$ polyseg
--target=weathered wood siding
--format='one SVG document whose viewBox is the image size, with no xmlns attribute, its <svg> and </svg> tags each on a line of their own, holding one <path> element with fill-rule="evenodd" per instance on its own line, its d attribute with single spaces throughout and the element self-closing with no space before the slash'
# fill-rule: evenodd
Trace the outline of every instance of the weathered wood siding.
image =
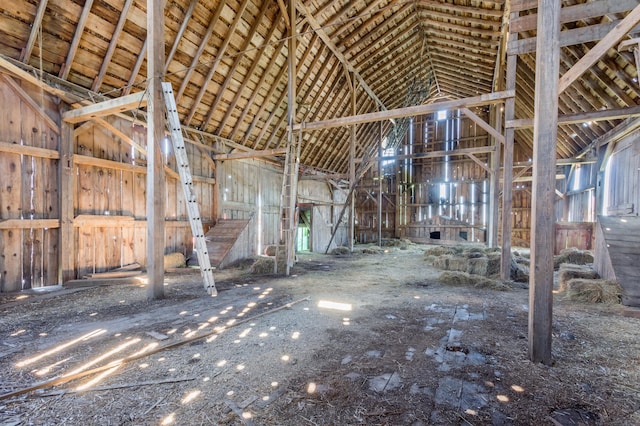
<svg viewBox="0 0 640 426">
<path fill-rule="evenodd" d="M 605 193 L 603 211 L 606 215 L 637 215 L 640 201 L 640 185 L 638 185 L 640 177 L 640 142 L 640 130 L 637 130 L 619 142 L 613 152 L 606 167 L 605 180 Z"/>
<path fill-rule="evenodd" d="M 59 122 L 58 107 L 50 96 L 16 81 L 11 86 L 0 78 L 0 103 L 2 110 L 0 117 L 0 141 L 6 149 L 0 150 L 0 291 L 6 292 L 57 284 L 60 251 L 59 242 L 58 162 L 57 155 L 59 147 L 59 129 L 55 123 L 52 127 L 46 123 Z M 54 219 L 54 224 L 28 226 L 26 221 L 32 219 Z M 19 146 L 44 149 L 39 153 L 29 154 L 25 151 L 7 152 Z M 25 222 L 2 225 L 3 220 L 17 219 Z M 41 114 L 46 114 L 50 120 L 45 120 Z"/>
<path fill-rule="evenodd" d="M 328 249 L 330 250 L 335 247 L 348 244 L 348 226 L 349 220 L 348 209 L 343 218 L 333 240 L 330 245 L 331 234 L 347 197 L 347 192 L 335 189 L 332 191 L 328 184 L 324 182 L 312 180 L 300 180 L 298 187 L 298 203 L 310 204 L 313 206 L 311 214 L 311 251 L 324 253 Z"/>
</svg>

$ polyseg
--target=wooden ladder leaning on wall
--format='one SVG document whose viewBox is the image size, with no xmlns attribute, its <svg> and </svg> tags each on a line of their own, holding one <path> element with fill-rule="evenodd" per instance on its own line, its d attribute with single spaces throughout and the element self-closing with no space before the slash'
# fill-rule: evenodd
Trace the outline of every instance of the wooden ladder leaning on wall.
<svg viewBox="0 0 640 426">
<path fill-rule="evenodd" d="M 204 282 L 204 286 L 208 294 L 215 297 L 217 293 L 213 276 L 213 268 L 211 265 L 198 206 L 193 186 L 192 175 L 190 170 L 188 158 L 186 153 L 184 140 L 171 83 L 167 82 L 162 82 L 162 89 L 166 107 L 167 116 L 167 120 L 173 148 L 177 163 L 181 186 L 187 203 L 187 209 L 191 228 L 195 243 L 195 247 L 197 256 Z"/>
</svg>

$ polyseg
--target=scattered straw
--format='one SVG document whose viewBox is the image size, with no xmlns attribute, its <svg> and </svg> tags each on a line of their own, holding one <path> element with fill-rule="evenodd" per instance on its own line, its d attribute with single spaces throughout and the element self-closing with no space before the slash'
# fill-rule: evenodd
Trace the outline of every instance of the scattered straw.
<svg viewBox="0 0 640 426">
<path fill-rule="evenodd" d="M 575 301 L 587 303 L 619 304 L 621 297 L 621 289 L 618 283 L 614 281 L 599 279 L 594 280 L 576 278 L 569 280 L 566 284 L 566 289 L 564 292 L 564 298 Z"/>
<path fill-rule="evenodd" d="M 465 272 L 451 271 L 447 271 L 440 274 L 439 281 L 443 284 L 454 286 L 463 286 L 502 291 L 507 291 L 511 289 L 509 285 L 499 280 L 493 280 L 479 275 L 469 274 Z"/>
<path fill-rule="evenodd" d="M 339 246 L 335 248 L 331 251 L 332 256 L 333 255 L 340 256 L 350 255 L 351 254 L 351 250 L 347 247 L 343 246 Z"/>
</svg>

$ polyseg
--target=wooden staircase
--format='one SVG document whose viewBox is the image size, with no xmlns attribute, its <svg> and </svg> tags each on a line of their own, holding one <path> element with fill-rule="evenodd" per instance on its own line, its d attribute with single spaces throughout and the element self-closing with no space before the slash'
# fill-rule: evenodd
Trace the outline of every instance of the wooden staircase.
<svg viewBox="0 0 640 426">
<path fill-rule="evenodd" d="M 594 263 L 594 269 L 604 278 L 617 280 L 623 289 L 622 304 L 629 306 L 640 306 L 640 259 L 640 217 L 634 216 L 599 216 L 596 228 Z"/>
<path fill-rule="evenodd" d="M 217 268 L 222 268 L 227 262 L 225 261 L 229 253 L 247 227 L 251 219 L 221 219 L 216 222 L 215 226 L 210 229 L 205 236 L 207 248 L 211 265 Z"/>
</svg>

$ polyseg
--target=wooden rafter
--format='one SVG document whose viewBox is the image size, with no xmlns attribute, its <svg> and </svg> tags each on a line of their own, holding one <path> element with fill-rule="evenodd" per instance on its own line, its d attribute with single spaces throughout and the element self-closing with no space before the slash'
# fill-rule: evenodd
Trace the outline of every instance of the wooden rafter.
<svg viewBox="0 0 640 426">
<path fill-rule="evenodd" d="M 122 92 L 123 96 L 130 94 L 132 88 L 135 83 L 135 80 L 139 73 L 143 63 L 147 55 L 147 46 L 148 38 L 145 38 L 141 48 L 140 52 L 137 57 L 137 59 L 130 75 L 127 85 Z"/>
<path fill-rule="evenodd" d="M 108 47 L 99 72 L 92 85 L 91 90 L 98 91 L 101 85 L 110 63 L 122 31 L 126 21 L 128 12 L 133 0 L 125 0 L 118 22 L 111 37 Z"/>
<path fill-rule="evenodd" d="M 207 46 L 217 24 L 218 24 L 218 20 L 223 10 L 226 3 L 221 1 L 210 19 L 209 24 L 205 33 L 201 40 L 200 40 L 198 48 L 193 57 L 190 65 L 185 74 L 182 78 L 182 82 L 178 91 L 176 92 L 175 99 L 178 104 L 196 68 L 200 63 L 202 55 Z"/>
<path fill-rule="evenodd" d="M 217 95 L 213 103 L 210 108 L 210 111 L 215 111 L 218 107 L 234 75 L 237 68 L 241 62 L 242 58 L 242 55 L 237 55 L 234 59 L 232 66 L 227 72 L 227 74 L 223 83 L 220 87 Z M 258 29 L 262 19 L 264 17 L 270 6 L 270 2 L 264 2 L 259 13 L 255 18 L 254 22 L 246 37 L 244 42 L 240 49 L 241 51 L 245 51 L 250 45 L 252 40 Z M 228 118 L 227 112 L 229 115 L 232 108 L 229 108 L 225 114 L 224 119 Z M 204 121 L 208 123 L 211 117 Z M 221 123 L 221 127 L 225 124 Z M 237 91 L 240 93 L 241 89 Z"/>
<path fill-rule="evenodd" d="M 243 1 L 239 9 L 236 13 L 225 38 L 222 44 L 218 49 L 216 55 L 216 59 L 211 66 L 198 93 L 194 99 L 191 109 L 185 121 L 186 125 L 190 123 L 203 97 L 207 90 L 209 83 L 213 78 L 218 66 L 224 57 L 237 27 L 248 5 L 250 0 L 243 0 Z M 215 108 L 210 108 L 208 114 L 199 127 L 206 129 L 211 118 L 215 111 Z M 223 92 L 219 89 L 217 98 L 221 98 L 223 96 Z"/>
<path fill-rule="evenodd" d="M 197 4 L 199 0 L 191 0 L 188 8 L 184 15 L 179 29 L 174 38 L 174 43 L 173 41 L 172 47 L 167 56 L 165 62 L 164 72 L 166 74 L 180 43 L 185 32 L 187 28 L 192 15 Z"/>
<path fill-rule="evenodd" d="M 140 108 L 146 105 L 147 99 L 144 92 L 138 92 L 133 94 L 95 104 L 72 110 L 63 113 L 62 117 L 65 122 L 72 123 L 77 123 L 95 118 Z"/>
<path fill-rule="evenodd" d="M 22 62 L 27 63 L 29 62 L 35 42 L 38 36 L 44 15 L 48 4 L 48 0 L 40 0 L 37 8 L 33 23 L 31 25 L 31 29 L 27 44 L 23 50 L 20 59 Z"/>
<path fill-rule="evenodd" d="M 79 45 L 81 39 L 84 32 L 85 25 L 93 4 L 93 0 L 86 0 L 74 34 L 65 62 L 60 70 L 59 77 L 63 79 L 67 79 Z"/>
</svg>

